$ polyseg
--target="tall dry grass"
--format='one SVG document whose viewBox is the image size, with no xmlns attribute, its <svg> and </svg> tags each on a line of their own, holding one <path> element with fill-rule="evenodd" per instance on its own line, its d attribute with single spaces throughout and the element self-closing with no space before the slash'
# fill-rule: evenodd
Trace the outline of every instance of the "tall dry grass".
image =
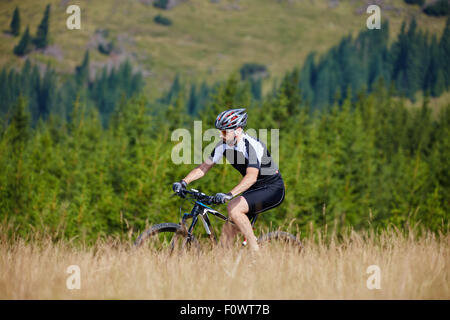
<svg viewBox="0 0 450 320">
<path fill-rule="evenodd" d="M 450 299 L 450 236 L 425 233 L 420 237 L 413 230 L 405 234 L 392 228 L 376 236 L 368 232 L 351 232 L 339 240 L 334 238 L 326 242 L 316 236 L 304 239 L 305 250 L 299 254 L 286 248 L 274 246 L 264 248 L 260 256 L 252 257 L 246 249 L 236 248 L 229 250 L 218 248 L 203 251 L 199 254 L 189 253 L 171 256 L 146 249 L 134 250 L 130 244 L 115 240 L 99 241 L 93 246 L 86 246 L 65 241 L 55 242 L 45 238 L 23 240 L 0 237 L 0 299 Z M 67 290 L 66 281 L 70 275 L 66 272 L 69 265 L 79 265 L 81 272 L 81 289 Z M 369 265 L 379 265 L 381 272 L 381 289 L 368 290 L 366 283 L 369 276 L 366 272 Z"/>
</svg>

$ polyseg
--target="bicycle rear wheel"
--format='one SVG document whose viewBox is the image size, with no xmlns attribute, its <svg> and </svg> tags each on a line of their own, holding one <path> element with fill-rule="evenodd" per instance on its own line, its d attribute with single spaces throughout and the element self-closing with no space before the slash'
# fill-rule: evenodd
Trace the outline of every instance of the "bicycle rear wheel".
<svg viewBox="0 0 450 320">
<path fill-rule="evenodd" d="M 158 251 L 168 251 L 172 254 L 173 252 L 194 249 L 199 250 L 200 246 L 198 240 L 193 235 L 189 235 L 186 229 L 179 224 L 171 223 L 161 223 L 153 226 L 142 233 L 139 236 L 134 243 L 136 247 L 147 246 Z"/>
<path fill-rule="evenodd" d="M 289 233 L 282 231 L 275 231 L 265 234 L 261 235 L 257 240 L 259 245 L 265 246 L 270 243 L 275 243 L 283 245 L 285 247 L 293 248 L 299 252 L 304 248 L 300 240 L 295 236 Z"/>
</svg>

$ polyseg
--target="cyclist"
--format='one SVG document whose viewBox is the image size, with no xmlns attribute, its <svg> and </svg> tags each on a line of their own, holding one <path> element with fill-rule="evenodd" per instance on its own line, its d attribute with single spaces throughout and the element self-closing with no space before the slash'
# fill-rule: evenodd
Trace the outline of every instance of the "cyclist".
<svg viewBox="0 0 450 320">
<path fill-rule="evenodd" d="M 250 221 L 253 216 L 281 204 L 285 196 L 285 187 L 280 173 L 264 143 L 242 131 L 246 125 L 248 116 L 245 108 L 228 110 L 221 112 L 216 119 L 215 127 L 220 130 L 222 141 L 216 145 L 209 158 L 191 172 L 182 180 L 173 184 L 173 191 L 180 192 L 186 188 L 187 184 L 202 177 L 225 155 L 228 161 L 240 172 L 243 177 L 239 184 L 226 193 L 217 193 L 214 197 L 214 202 L 220 204 L 228 202 L 227 209 L 229 218 L 234 222 L 236 226 L 226 223 L 223 228 L 221 243 L 228 246 L 235 237 L 239 231 L 244 235 L 250 248 L 257 252 L 259 248 Z"/>
</svg>

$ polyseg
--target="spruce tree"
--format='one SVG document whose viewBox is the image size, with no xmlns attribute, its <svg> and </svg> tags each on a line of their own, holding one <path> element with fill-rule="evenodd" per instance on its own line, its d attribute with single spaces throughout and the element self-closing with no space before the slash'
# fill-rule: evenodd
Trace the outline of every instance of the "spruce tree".
<svg viewBox="0 0 450 320">
<path fill-rule="evenodd" d="M 227 81 L 223 83 L 215 89 L 215 92 L 211 95 L 210 100 L 202 114 L 202 121 L 209 125 L 214 124 L 216 118 L 219 113 L 225 110 L 240 107 L 236 102 L 236 98 L 238 91 L 238 78 L 236 74 L 232 74 Z"/>
<path fill-rule="evenodd" d="M 90 51 L 86 50 L 82 64 L 80 66 L 76 66 L 76 71 L 75 69 L 76 76 L 75 76 L 77 84 L 80 87 L 88 83 L 89 79 L 89 52 Z"/>
<path fill-rule="evenodd" d="M 423 59 L 422 59 L 424 47 L 420 45 L 421 41 L 423 44 L 423 34 L 416 32 L 417 24 L 414 17 L 409 28 L 407 36 L 408 38 L 408 50 L 406 64 L 405 76 L 407 80 L 407 84 L 404 91 L 410 99 L 414 99 L 414 95 L 421 87 L 421 77 L 423 74 Z"/>
<path fill-rule="evenodd" d="M 8 110 L 9 106 L 8 99 L 7 100 L 8 94 L 7 73 L 5 68 L 2 68 L 0 75 L 0 100 L 4 102 L 0 104 L 0 118 L 4 118 L 4 116 Z M 3 121 L 1 121 L 0 124 L 0 131 L 3 127 Z M 0 136 L 1 138 L 1 133 Z"/>
<path fill-rule="evenodd" d="M 445 28 L 439 44 L 440 50 L 440 59 L 441 71 L 442 69 L 446 88 L 448 89 L 450 86 L 450 16 L 447 20 Z"/>
<path fill-rule="evenodd" d="M 36 47 L 41 49 L 46 47 L 48 44 L 48 31 L 49 27 L 50 11 L 50 4 L 48 4 L 45 11 L 44 16 L 39 26 L 35 37 L 33 41 Z"/>
<path fill-rule="evenodd" d="M 27 25 L 27 28 L 19 43 L 15 46 L 13 51 L 15 55 L 22 56 L 26 55 L 27 54 L 32 51 L 32 47 L 31 38 L 29 34 L 29 28 Z"/>
<path fill-rule="evenodd" d="M 197 98 L 197 104 L 196 111 L 201 110 L 203 110 L 205 106 L 208 102 L 210 93 L 210 89 L 206 82 L 204 81 L 203 81 L 200 87 Z"/>
<path fill-rule="evenodd" d="M 174 102 L 182 88 L 179 74 L 177 73 L 171 86 L 168 93 L 167 93 L 166 97 L 163 98 L 161 102 L 165 104 L 170 104 Z"/>
<path fill-rule="evenodd" d="M 195 113 L 197 105 L 197 98 L 196 89 L 196 85 L 195 83 L 191 85 L 190 93 L 188 103 L 187 109 L 189 114 L 192 115 Z"/>
<path fill-rule="evenodd" d="M 288 100 L 287 106 L 287 110 L 289 115 L 294 115 L 298 112 L 301 100 L 300 92 L 299 87 L 300 74 L 298 69 L 294 69 L 291 73 L 287 73 L 283 79 L 280 88 L 280 93 L 284 95 Z"/>
<path fill-rule="evenodd" d="M 23 97 L 19 97 L 14 107 L 13 114 L 8 132 L 9 137 L 14 154 L 18 155 L 22 153 L 25 145 L 29 137 L 29 132 L 30 116 L 27 110 L 27 100 Z"/>
<path fill-rule="evenodd" d="M 52 109 L 55 95 L 54 93 L 54 89 L 56 86 L 56 77 L 54 73 L 48 65 L 40 85 L 38 94 L 37 99 L 38 105 L 38 109 L 39 113 L 38 116 L 46 119 Z"/>
<path fill-rule="evenodd" d="M 444 90 L 445 92 L 445 83 L 444 72 L 441 65 L 439 60 L 440 58 L 439 49 L 436 38 L 437 37 L 433 36 L 429 49 L 429 63 L 427 71 L 424 82 L 424 90 L 430 90 L 432 96 L 436 97 L 441 95 Z"/>
<path fill-rule="evenodd" d="M 17 219 L 22 219 L 27 212 L 26 208 L 31 191 L 27 188 L 30 185 L 29 180 L 30 176 L 25 165 L 26 159 L 24 155 L 30 135 L 30 117 L 27 108 L 27 102 L 25 98 L 19 97 L 12 110 L 12 118 L 5 134 L 11 151 L 7 153 L 10 160 L 11 164 L 7 170 L 0 175 L 6 177 L 5 192 L 8 196 L 6 201 L 2 201 L 2 210 L 14 213 Z M 32 222 L 28 219 L 27 223 Z"/>
<path fill-rule="evenodd" d="M 129 60 L 127 60 L 119 66 L 117 74 L 117 82 L 116 86 L 125 94 L 127 98 L 131 97 L 132 93 L 133 93 L 132 86 L 132 82 L 131 80 L 133 76 L 133 72 L 131 64 Z"/>
<path fill-rule="evenodd" d="M 41 86 L 41 78 L 39 70 L 37 66 L 38 65 L 34 65 L 28 77 L 28 84 L 29 90 L 28 101 L 29 109 L 31 113 L 31 117 L 33 122 L 37 121 L 39 118 L 39 104 L 38 100 L 39 93 Z"/>
<path fill-rule="evenodd" d="M 186 125 L 188 117 L 187 115 L 186 104 L 184 99 L 184 95 L 182 91 L 180 91 L 175 99 L 174 103 L 169 105 L 166 111 L 165 117 L 169 120 L 169 131 L 172 131 L 178 128 L 184 127 Z"/>
<path fill-rule="evenodd" d="M 11 34 L 15 35 L 13 36 L 18 36 L 20 33 L 20 15 L 18 7 L 16 7 L 14 11 L 12 20 L 10 26 Z"/>
<path fill-rule="evenodd" d="M 316 67 L 314 62 L 315 56 L 315 52 L 313 52 L 308 55 L 302 68 L 300 78 L 299 85 L 301 92 L 303 100 L 308 103 L 312 103 L 314 99 L 314 92 L 313 88 L 314 82 L 314 78 L 316 71 Z"/>
<path fill-rule="evenodd" d="M 252 78 L 248 81 L 250 81 L 251 91 L 252 95 L 255 100 L 261 100 L 262 96 L 262 80 L 261 78 L 257 79 L 252 79 Z"/>
</svg>

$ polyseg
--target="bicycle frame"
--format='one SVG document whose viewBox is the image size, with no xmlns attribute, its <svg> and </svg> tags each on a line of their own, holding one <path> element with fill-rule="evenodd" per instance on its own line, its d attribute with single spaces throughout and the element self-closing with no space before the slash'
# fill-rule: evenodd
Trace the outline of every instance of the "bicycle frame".
<svg viewBox="0 0 450 320">
<path fill-rule="evenodd" d="M 209 217 L 210 213 L 218 218 L 230 223 L 234 224 L 230 219 L 222 214 L 218 211 L 213 209 L 199 201 L 200 200 L 195 200 L 195 204 L 190 213 L 184 213 L 181 223 L 182 226 L 186 226 L 186 221 L 191 218 L 193 219 L 187 231 L 189 237 L 192 236 L 192 232 L 194 228 L 198 221 L 199 216 L 202 221 L 206 232 L 211 241 L 216 242 L 217 238 L 211 226 L 211 223 Z M 258 215 L 254 215 L 251 220 L 251 226 L 255 223 L 257 216 Z"/>
</svg>

